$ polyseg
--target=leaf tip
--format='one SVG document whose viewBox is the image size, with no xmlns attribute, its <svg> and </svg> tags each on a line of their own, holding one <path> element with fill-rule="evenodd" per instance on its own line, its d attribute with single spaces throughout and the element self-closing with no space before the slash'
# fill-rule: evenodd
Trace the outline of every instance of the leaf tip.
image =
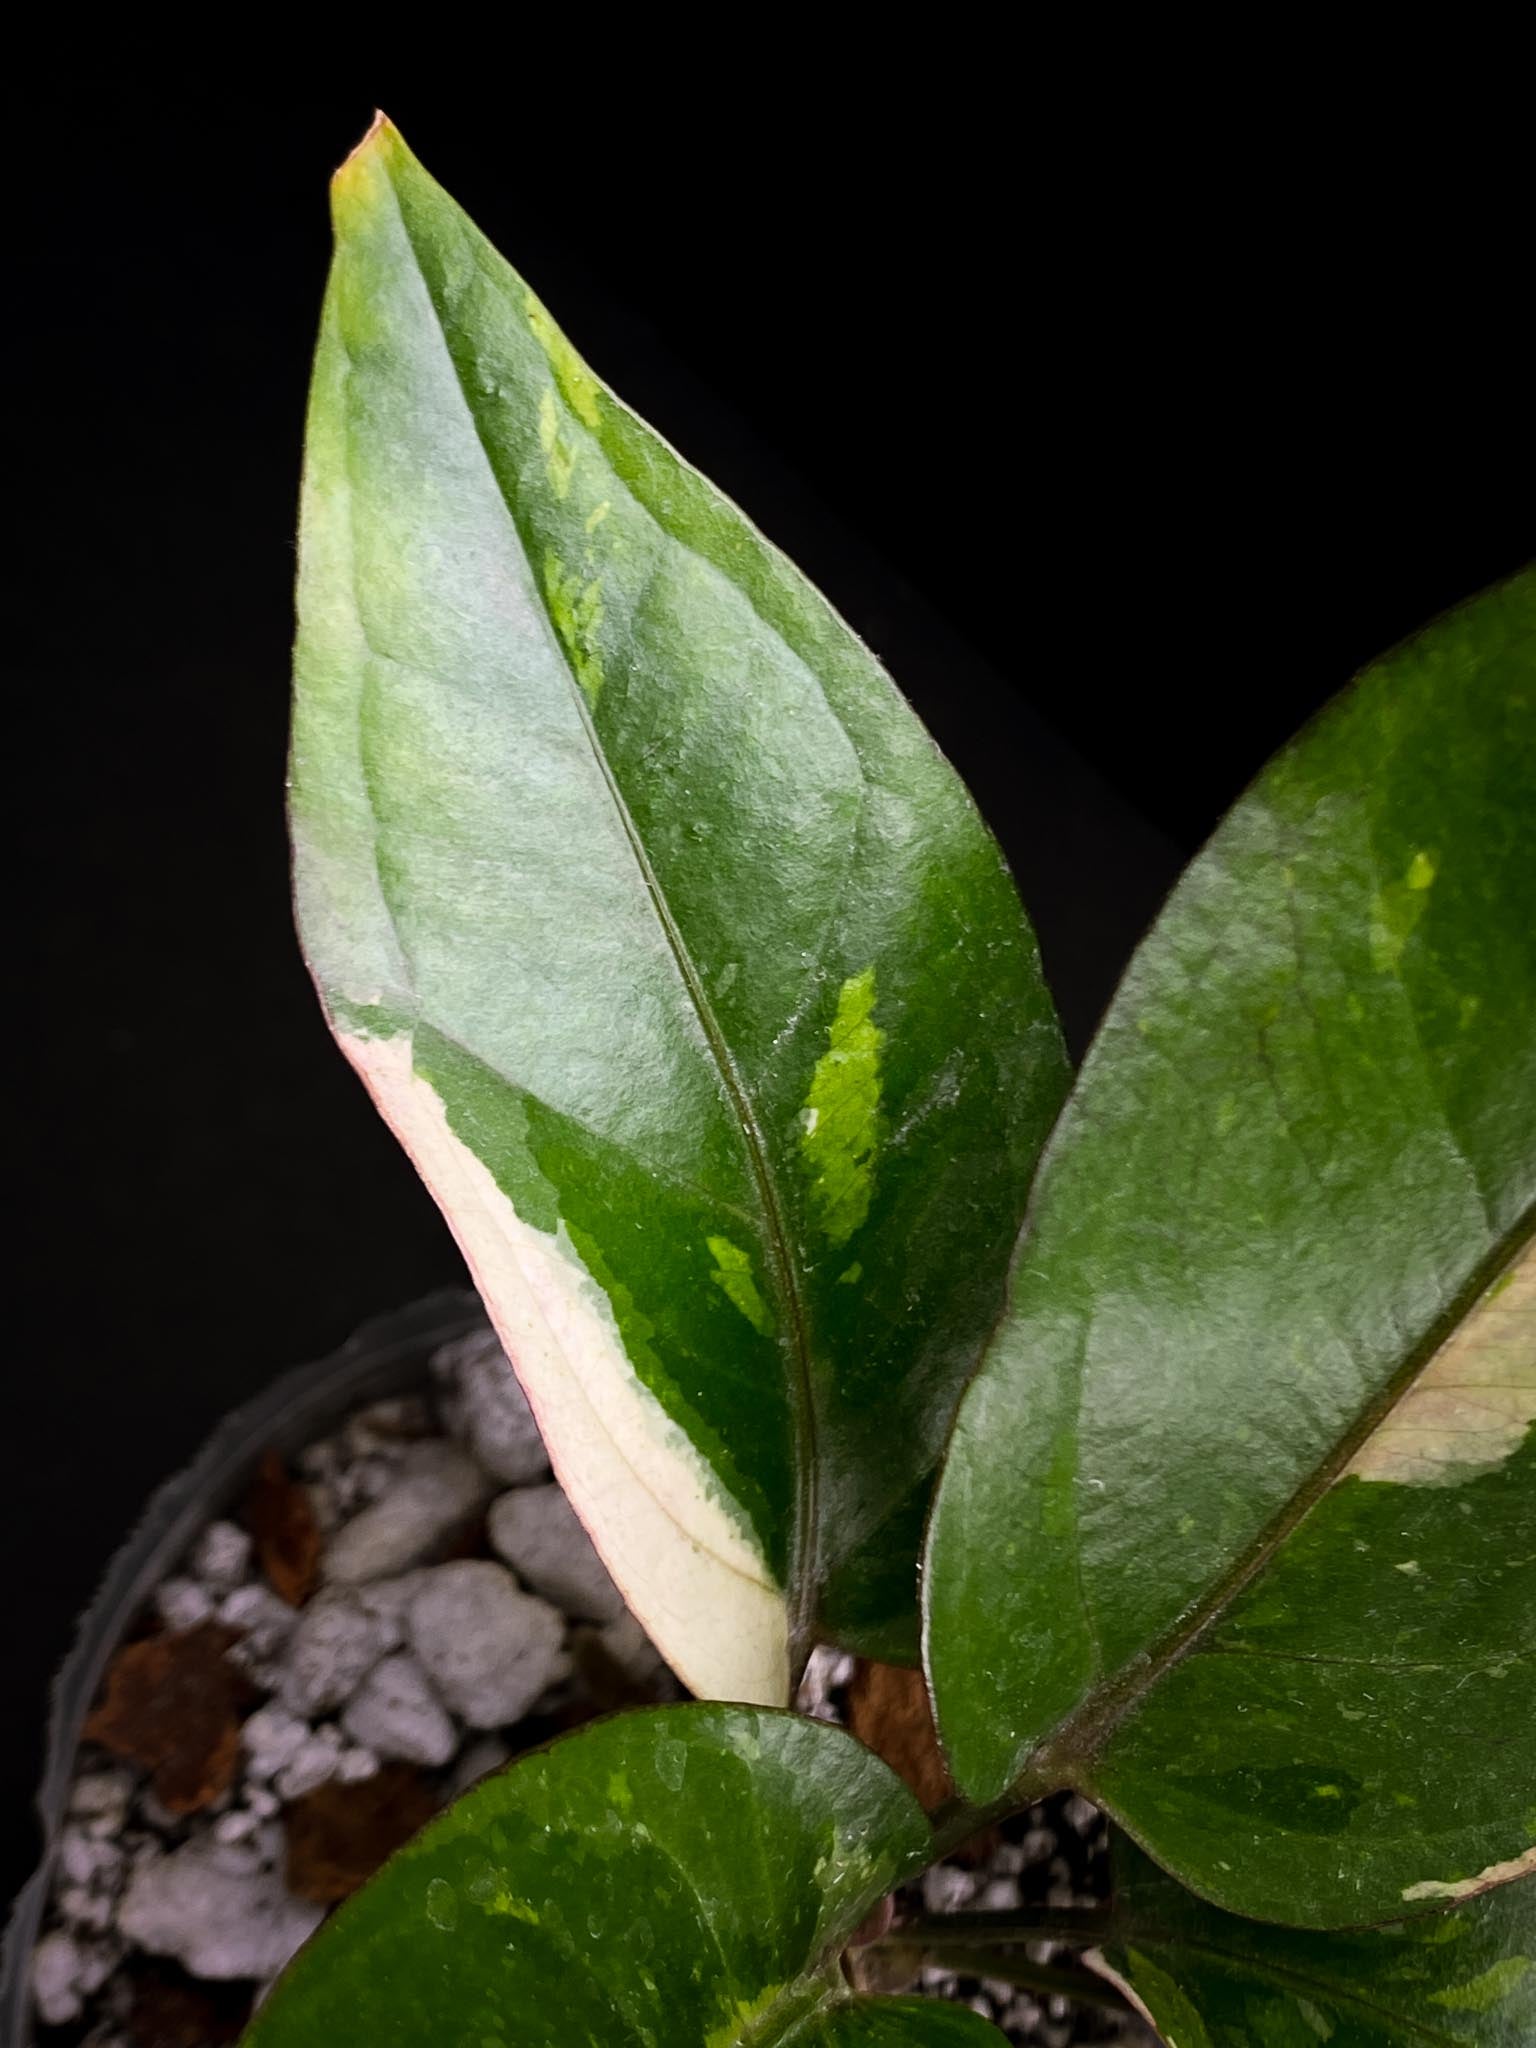
<svg viewBox="0 0 1536 2048">
<path fill-rule="evenodd" d="M 368 129 L 334 173 L 332 183 L 337 190 L 344 189 L 359 170 L 372 160 L 397 132 L 383 110 L 376 109 Z"/>
</svg>

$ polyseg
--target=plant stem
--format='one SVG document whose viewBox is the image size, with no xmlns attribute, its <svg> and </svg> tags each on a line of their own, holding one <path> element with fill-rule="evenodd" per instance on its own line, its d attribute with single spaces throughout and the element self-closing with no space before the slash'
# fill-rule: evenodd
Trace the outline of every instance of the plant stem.
<svg viewBox="0 0 1536 2048">
<path fill-rule="evenodd" d="M 932 1946 L 924 1950 L 923 1963 L 972 1977 L 1000 1981 L 1047 1996 L 1059 1996 L 1076 2003 L 1108 2008 L 1120 2012 L 1131 2012 L 1130 2004 L 1114 1986 L 1084 1970 L 1065 1969 L 1034 1963 L 1014 1950 Z"/>
<path fill-rule="evenodd" d="M 1027 1793 L 1022 1797 L 1011 1788 L 1003 1797 L 984 1806 L 974 1806 L 958 1796 L 942 1801 L 929 1816 L 933 1834 L 931 1856 L 934 1862 L 940 1861 L 984 1829 L 1016 1812 L 1040 1795 Z"/>
<path fill-rule="evenodd" d="M 1105 1939 L 1118 1923 L 1110 1909 L 1043 1909 L 921 1915 L 896 1924 L 883 1939 L 900 1946 L 943 1947 L 947 1949 L 1007 1947 L 1045 1939 L 1070 1945 L 1091 1946 Z"/>
</svg>

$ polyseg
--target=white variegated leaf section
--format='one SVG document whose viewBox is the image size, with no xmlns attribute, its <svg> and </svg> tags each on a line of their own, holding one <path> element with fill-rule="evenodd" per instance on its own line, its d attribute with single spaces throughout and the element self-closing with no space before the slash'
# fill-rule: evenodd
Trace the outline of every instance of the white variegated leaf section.
<svg viewBox="0 0 1536 2048">
<path fill-rule="evenodd" d="M 634 1613 L 678 1675 L 701 1697 L 765 1705 L 786 1704 L 789 1675 L 787 1606 L 740 1517 L 724 1501 L 715 1475 L 632 1370 L 606 1299 L 566 1239 L 532 1228 L 518 1214 L 483 1162 L 454 1135 L 435 1089 L 414 1071 L 410 1037 L 370 1038 L 340 1032 L 340 1042 L 448 1220 L 545 1437 L 557 1475 Z"/>
<path fill-rule="evenodd" d="M 1536 1247 L 1535 1243 L 1493 1284 L 1354 1458 L 1347 1472 L 1363 1479 L 1417 1485 L 1455 1484 L 1500 1465 L 1517 1450 L 1536 1418 Z"/>
</svg>

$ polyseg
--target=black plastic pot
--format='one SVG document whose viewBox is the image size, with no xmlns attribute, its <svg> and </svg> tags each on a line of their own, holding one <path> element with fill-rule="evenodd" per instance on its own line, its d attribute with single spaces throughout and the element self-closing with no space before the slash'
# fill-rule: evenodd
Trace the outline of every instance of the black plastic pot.
<svg viewBox="0 0 1536 2048">
<path fill-rule="evenodd" d="M 32 2048 L 34 2034 L 28 1974 L 48 1898 L 83 1724 L 114 1652 L 158 1585 L 171 1575 L 201 1528 L 241 1499 L 264 1450 L 292 1454 L 365 1402 L 407 1390 L 424 1380 L 428 1356 L 437 1346 L 478 1326 L 485 1319 L 477 1297 L 468 1291 L 446 1291 L 365 1325 L 336 1354 L 283 1374 L 261 1396 L 228 1415 L 190 1466 L 162 1486 L 151 1498 L 135 1530 L 111 1562 L 97 1594 L 79 1622 L 72 1648 L 53 1683 L 44 1775 L 36 1800 L 45 1845 L 38 1867 L 15 1901 L 0 1953 L 0 2041 L 8 2048 Z"/>
</svg>

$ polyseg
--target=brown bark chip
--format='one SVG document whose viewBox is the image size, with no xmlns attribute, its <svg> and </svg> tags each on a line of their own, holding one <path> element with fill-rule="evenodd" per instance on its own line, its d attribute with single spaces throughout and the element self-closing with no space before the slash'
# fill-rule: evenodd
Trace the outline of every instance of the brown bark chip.
<svg viewBox="0 0 1536 2048">
<path fill-rule="evenodd" d="M 249 2011 L 250 1995 L 244 1987 L 235 1987 L 233 1997 L 228 1987 L 219 1987 L 223 2000 L 189 1981 L 147 1972 L 136 1982 L 126 2028 L 137 2048 L 217 2048 L 236 2041 Z"/>
<path fill-rule="evenodd" d="M 83 1738 L 152 1773 L 153 1792 L 171 1813 L 188 1814 L 206 1807 L 232 1786 L 239 1757 L 241 1711 L 258 1697 L 248 1681 L 226 1660 L 239 1632 L 209 1621 L 189 1630 L 146 1637 L 120 1648 L 108 1669 L 102 1696 L 83 1728 Z"/>
<path fill-rule="evenodd" d="M 388 1763 L 369 1779 L 348 1783 L 329 1782 L 288 1805 L 283 1816 L 287 1842 L 286 1877 L 289 1890 L 297 1897 L 324 1904 L 336 1902 L 356 1891 L 400 1847 L 436 1814 L 436 1798 L 418 1771 L 402 1763 Z"/>
<path fill-rule="evenodd" d="M 307 1488 L 290 1477 L 279 1454 L 270 1450 L 264 1454 L 245 1501 L 244 1520 L 253 1537 L 259 1565 L 275 1592 L 291 1606 L 300 1606 L 308 1599 L 317 1582 L 322 1546 L 321 1532 Z"/>
<path fill-rule="evenodd" d="M 939 1745 L 921 1672 L 860 1659 L 849 1690 L 849 1720 L 853 1733 L 895 1770 L 926 1809 L 932 1810 L 954 1790 Z"/>
</svg>

